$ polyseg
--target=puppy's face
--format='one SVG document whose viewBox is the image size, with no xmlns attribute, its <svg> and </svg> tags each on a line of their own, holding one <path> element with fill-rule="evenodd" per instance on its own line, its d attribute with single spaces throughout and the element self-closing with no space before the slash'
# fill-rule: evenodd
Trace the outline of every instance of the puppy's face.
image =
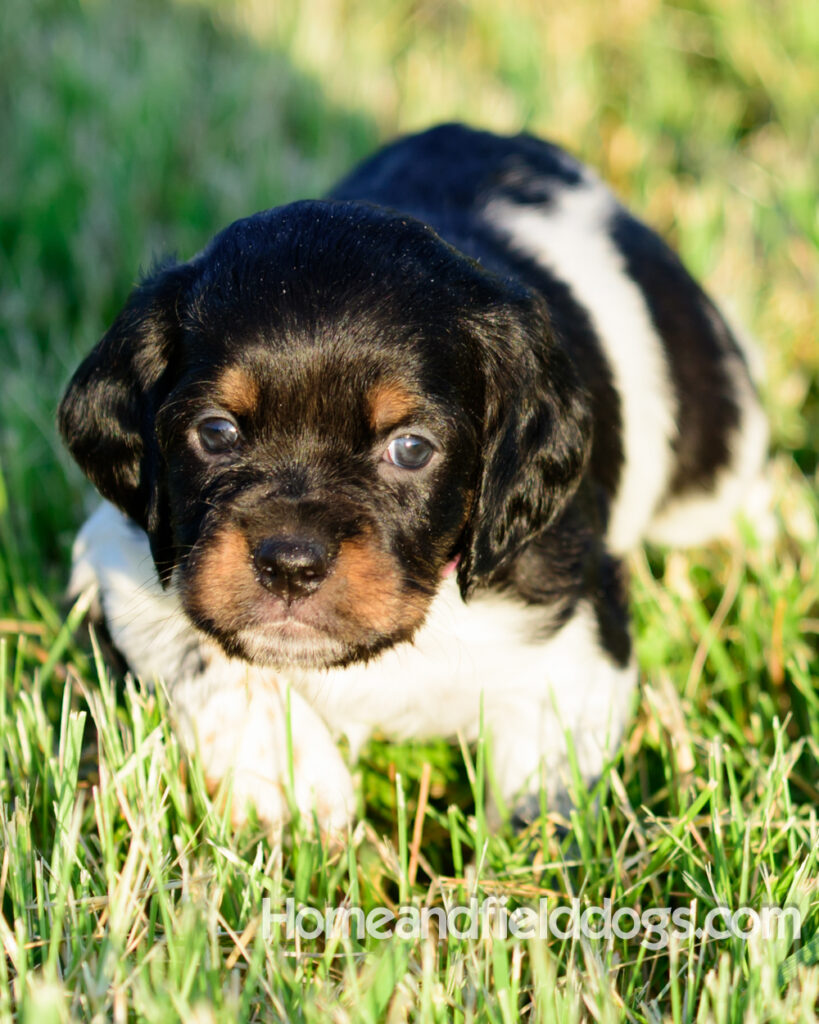
<svg viewBox="0 0 819 1024">
<path fill-rule="evenodd" d="M 418 222 L 359 203 L 303 203 L 237 222 L 192 262 L 159 270 L 136 291 L 114 325 L 77 373 L 61 406 L 61 430 L 75 457 L 103 494 L 147 529 L 161 578 L 176 589 L 191 620 L 232 654 L 264 665 L 322 667 L 363 660 L 415 633 L 446 570 L 458 559 L 462 592 L 491 576 L 526 540 L 554 519 L 577 484 L 588 444 L 585 405 L 569 365 L 552 338 L 543 311 L 530 294 L 479 269 Z"/>
<path fill-rule="evenodd" d="M 481 403 L 477 382 L 461 375 L 446 353 L 434 354 L 434 339 L 399 321 L 390 331 L 363 312 L 339 331 L 338 321 L 284 324 L 277 316 L 266 317 L 262 331 L 235 322 L 229 339 L 212 337 L 207 299 L 198 311 L 201 327 L 188 331 L 180 380 L 159 408 L 155 421 L 172 534 L 173 582 L 192 621 L 240 657 L 271 664 L 331 665 L 367 657 L 388 644 L 410 637 L 421 622 L 447 563 L 453 558 L 474 497 L 478 465 L 478 424 L 464 411 Z M 197 356 L 205 349 L 211 352 L 203 366 Z"/>
</svg>

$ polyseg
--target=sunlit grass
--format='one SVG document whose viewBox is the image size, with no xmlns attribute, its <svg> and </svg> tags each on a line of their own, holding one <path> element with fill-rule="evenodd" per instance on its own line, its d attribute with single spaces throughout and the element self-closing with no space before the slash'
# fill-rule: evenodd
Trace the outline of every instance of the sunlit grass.
<svg viewBox="0 0 819 1024">
<path fill-rule="evenodd" d="M 815 857 L 819 792 L 817 424 L 819 349 L 816 343 L 819 20 L 807 0 L 778 4 L 734 0 L 502 5 L 493 2 L 354 4 L 338 0 L 139 3 L 9 1 L 0 38 L 0 459 L 0 945 L 0 1018 L 31 1021 L 442 1020 L 798 1020 L 810 1016 L 819 992 Z M 774 436 L 778 539 L 765 549 L 753 540 L 682 555 L 654 551 L 634 556 L 632 600 L 643 696 L 619 755 L 595 794 L 577 793 L 578 810 L 564 839 L 546 815 L 522 835 L 487 831 L 480 803 L 492 776 L 485 750 L 372 742 L 358 775 L 362 820 L 343 848 L 329 848 L 299 831 L 276 844 L 251 824 L 237 836 L 211 802 L 196 764 L 184 766 L 161 694 L 110 680 L 90 643 L 74 636 L 82 611 L 61 602 L 70 540 L 92 495 L 57 445 L 52 416 L 67 374 L 103 331 L 143 266 L 166 251 L 189 256 L 231 219 L 276 203 L 322 192 L 352 161 L 392 134 L 450 118 L 507 131 L 525 127 L 559 140 L 600 170 L 631 205 L 657 226 L 761 342 Z M 326 945 L 264 939 L 260 926 L 264 898 L 397 907 L 400 899 L 431 906 L 472 893 L 508 895 L 511 905 L 549 896 L 628 907 L 797 905 L 804 912 L 801 939 L 758 944 L 716 939 L 650 951 L 636 942 L 334 940 Z"/>
</svg>

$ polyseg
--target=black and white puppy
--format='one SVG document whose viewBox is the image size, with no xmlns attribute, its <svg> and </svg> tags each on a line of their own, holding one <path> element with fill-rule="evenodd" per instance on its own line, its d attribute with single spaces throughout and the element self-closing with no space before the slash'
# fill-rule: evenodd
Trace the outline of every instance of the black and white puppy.
<svg viewBox="0 0 819 1024">
<path fill-rule="evenodd" d="M 374 729 L 399 737 L 477 736 L 482 710 L 499 790 L 514 807 L 543 784 L 555 806 L 563 806 L 568 779 L 567 732 L 585 778 L 594 779 L 621 736 L 636 681 L 621 557 L 644 538 L 675 545 L 697 544 L 725 531 L 760 477 L 768 435 L 744 354 L 722 316 L 662 241 L 624 209 L 592 172 L 554 146 L 527 136 L 503 138 L 451 124 L 400 141 L 375 154 L 322 201 L 298 202 L 235 222 L 189 262 L 160 265 L 136 288 L 113 325 L 75 374 L 60 408 L 60 430 L 74 457 L 107 501 L 83 526 L 74 551 L 73 591 L 95 588 L 112 640 L 136 675 L 165 680 L 182 739 L 202 760 L 212 785 L 231 775 L 237 819 L 251 802 L 274 825 L 287 818 L 287 689 L 290 702 L 296 803 L 328 829 L 345 825 L 354 806 L 351 778 L 333 739 L 346 734 L 353 757 Z"/>
</svg>

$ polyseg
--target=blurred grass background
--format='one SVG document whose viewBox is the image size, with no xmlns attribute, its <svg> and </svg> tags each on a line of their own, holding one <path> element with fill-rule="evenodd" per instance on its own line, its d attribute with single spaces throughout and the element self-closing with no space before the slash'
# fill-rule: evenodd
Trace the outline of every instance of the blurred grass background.
<svg viewBox="0 0 819 1024">
<path fill-rule="evenodd" d="M 744 559 L 720 548 L 680 558 L 636 557 L 633 600 L 646 701 L 622 755 L 623 789 L 612 802 L 613 827 L 587 807 L 597 862 L 584 846 L 585 886 L 605 894 L 627 838 L 630 865 L 615 872 L 625 891 L 683 898 L 707 891 L 713 858 L 723 883 L 750 898 L 785 897 L 806 844 L 815 846 L 819 740 L 816 482 L 819 441 L 819 346 L 815 332 L 819 280 L 819 20 L 813 0 L 634 0 L 543 2 L 292 0 L 3 0 L 0 54 L 0 612 L 4 632 L 23 635 L 0 685 L 0 791 L 0 806 L 21 800 L 37 779 L 36 811 L 17 832 L 0 829 L 21 897 L 2 895 L 9 862 L 0 860 L 0 905 L 35 964 L 43 920 L 29 935 L 23 922 L 35 891 L 33 858 L 63 840 L 51 803 L 62 784 L 52 729 L 66 679 L 93 681 L 94 671 L 61 627 L 58 612 L 72 536 L 94 496 L 59 447 L 52 419 L 61 389 L 80 358 L 102 335 L 143 268 L 168 251 L 188 258 L 221 226 L 252 211 L 321 192 L 373 147 L 399 133 L 455 118 L 507 133 L 525 129 L 553 138 L 596 167 L 628 203 L 675 245 L 696 275 L 759 340 L 765 365 L 781 535 L 773 558 L 751 548 Z M 143 735 L 138 705 L 105 726 L 121 730 L 125 795 L 101 788 L 112 817 L 101 824 L 85 806 L 75 886 L 102 900 L 128 857 L 147 786 L 129 775 Z M 775 983 L 736 948 L 719 981 L 703 973 L 717 955 L 698 959 L 686 1012 L 675 1006 L 661 969 L 638 964 L 618 987 L 631 1006 L 652 998 L 676 1019 L 693 1019 L 696 1003 L 725 1021 L 780 997 Z M 441 812 L 425 833 L 430 872 L 446 862 L 454 835 L 445 782 L 457 773 L 458 754 L 372 744 L 362 776 L 367 812 L 388 831 L 394 821 L 396 761 L 412 794 L 424 760 L 433 764 L 432 801 Z M 203 841 L 185 809 L 171 753 L 145 811 L 154 840 L 150 873 L 184 889 L 191 878 L 186 858 L 161 859 L 185 837 L 187 854 Z M 126 947 L 104 922 L 98 924 L 122 963 L 109 969 L 97 937 L 77 953 L 68 980 L 78 1007 L 112 1009 L 104 986 L 154 953 L 150 940 Z M 141 991 L 136 1019 L 172 1019 L 189 997 L 233 984 L 221 963 L 195 980 L 174 961 L 157 982 L 122 980 L 123 991 Z M 651 816 L 636 823 L 633 808 L 644 804 L 672 821 L 714 784 L 713 824 L 672 842 Z M 223 863 L 212 907 L 235 902 L 233 920 L 247 916 L 246 863 L 255 848 L 245 840 Z M 169 946 L 217 942 L 215 925 L 169 899 L 161 910 Z M 357 843 L 362 886 L 395 883 L 394 856 L 372 834 Z M 529 853 L 490 844 L 488 867 L 519 882 L 528 878 Z M 424 959 L 423 978 L 456 993 L 475 951 L 437 975 Z M 819 987 L 803 982 L 770 1019 L 795 1019 Z M 309 843 L 284 870 L 284 886 L 311 878 Z M 263 1008 L 281 965 L 259 961 Z M 553 984 L 552 969 L 533 964 L 521 985 Z M 499 964 L 474 961 L 475 977 L 486 976 L 495 999 Z M 301 1013 L 299 977 L 290 979 L 285 1015 Z M 615 1012 L 620 996 L 607 990 L 596 1017 Z M 209 820 L 204 835 L 223 845 L 233 842 Z M 559 874 L 549 880 L 565 895 L 578 880 Z M 377 989 L 365 966 L 348 984 Z M 48 1021 L 41 992 L 28 1020 Z M 727 807 L 739 831 L 730 835 L 718 821 Z M 0 1020 L 8 1006 L 0 961 Z M 488 1019 L 514 1019 L 495 1003 Z M 718 739 L 726 764 L 706 753 Z M 158 1009 L 164 984 L 174 1007 Z M 790 795 L 802 803 L 797 829 Z M 167 728 L 151 707 L 152 730 Z"/>
</svg>

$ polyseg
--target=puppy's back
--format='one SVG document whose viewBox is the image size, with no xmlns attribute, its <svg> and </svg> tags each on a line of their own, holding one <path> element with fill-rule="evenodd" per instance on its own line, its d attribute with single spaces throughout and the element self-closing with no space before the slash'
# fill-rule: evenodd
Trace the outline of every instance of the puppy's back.
<svg viewBox="0 0 819 1024">
<path fill-rule="evenodd" d="M 588 472 L 606 498 L 608 541 L 614 551 L 627 551 L 645 537 L 673 545 L 700 543 L 724 532 L 759 477 L 767 444 L 767 427 L 741 345 L 715 305 L 687 272 L 676 255 L 656 234 L 628 212 L 594 173 L 555 145 L 524 135 L 501 137 L 456 125 L 445 125 L 391 144 L 364 163 L 333 190 L 332 197 L 366 200 L 406 212 L 430 224 L 445 240 L 500 274 L 516 278 L 545 297 L 553 323 L 575 361 L 593 400 L 596 433 Z"/>
</svg>

